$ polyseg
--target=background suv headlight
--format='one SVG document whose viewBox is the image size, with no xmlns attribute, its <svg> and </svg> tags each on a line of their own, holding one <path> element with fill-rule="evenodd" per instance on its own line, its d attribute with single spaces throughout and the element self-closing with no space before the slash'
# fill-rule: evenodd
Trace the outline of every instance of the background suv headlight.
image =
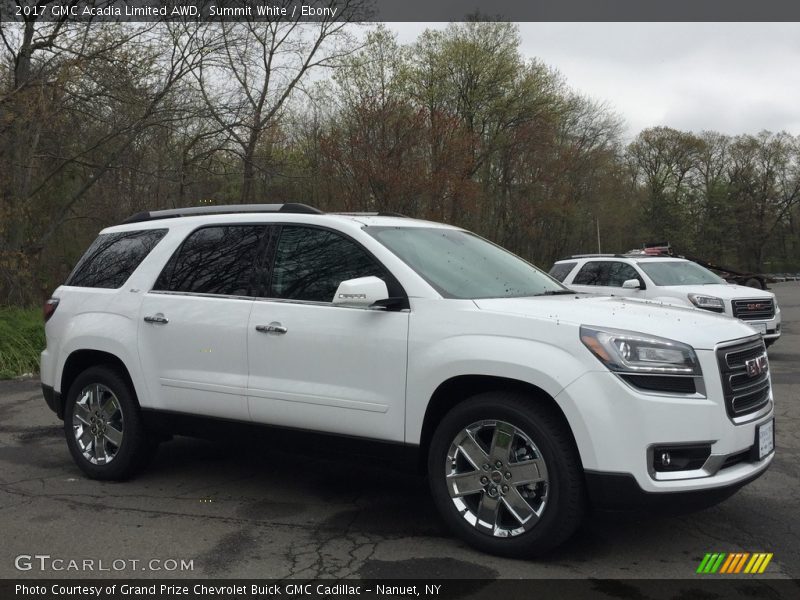
<svg viewBox="0 0 800 600">
<path fill-rule="evenodd" d="M 687 295 L 693 305 L 701 309 L 722 313 L 725 311 L 724 303 L 722 299 L 715 297 L 691 293 Z"/>
<path fill-rule="evenodd" d="M 580 332 L 581 341 L 605 366 L 616 373 L 625 381 L 638 388 L 649 391 L 690 394 L 701 391 L 702 374 L 696 354 L 692 347 L 680 342 L 636 332 L 612 329 L 602 329 L 581 325 Z"/>
</svg>

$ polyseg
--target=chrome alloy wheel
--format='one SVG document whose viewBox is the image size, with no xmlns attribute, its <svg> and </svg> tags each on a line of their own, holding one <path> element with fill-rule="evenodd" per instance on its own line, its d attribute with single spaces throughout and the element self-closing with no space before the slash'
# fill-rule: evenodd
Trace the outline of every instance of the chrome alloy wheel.
<svg viewBox="0 0 800 600">
<path fill-rule="evenodd" d="M 460 431 L 449 448 L 445 468 L 447 490 L 456 508 L 466 521 L 480 531 L 496 537 L 510 537 L 524 533 L 536 525 L 547 504 L 548 486 L 548 473 L 543 457 L 534 442 L 521 430 L 505 421 L 483 420 L 472 424 Z"/>
<path fill-rule="evenodd" d="M 122 443 L 124 420 L 119 400 L 109 388 L 101 384 L 92 384 L 82 389 L 79 394 L 74 408 L 72 421 L 73 433 L 79 449 L 85 459 L 94 465 L 102 465 L 110 463 L 116 456 Z"/>
</svg>

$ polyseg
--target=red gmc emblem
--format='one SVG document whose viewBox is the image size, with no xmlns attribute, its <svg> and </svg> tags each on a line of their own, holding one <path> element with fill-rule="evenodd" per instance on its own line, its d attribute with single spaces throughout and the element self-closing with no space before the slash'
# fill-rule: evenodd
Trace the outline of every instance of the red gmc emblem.
<svg viewBox="0 0 800 600">
<path fill-rule="evenodd" d="M 763 304 L 749 303 L 751 304 L 747 304 L 747 309 L 750 310 L 763 310 L 767 308 L 767 304 Z"/>
</svg>

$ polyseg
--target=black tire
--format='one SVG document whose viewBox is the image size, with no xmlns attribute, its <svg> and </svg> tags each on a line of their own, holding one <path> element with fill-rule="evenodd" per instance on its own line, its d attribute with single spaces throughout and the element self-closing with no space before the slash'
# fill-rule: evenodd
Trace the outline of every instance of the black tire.
<svg viewBox="0 0 800 600">
<path fill-rule="evenodd" d="M 83 371 L 74 381 L 67 394 L 64 415 L 64 430 L 69 450 L 76 464 L 89 478 L 101 480 L 123 480 L 132 477 L 148 462 L 156 450 L 157 442 L 145 432 L 137 399 L 126 378 L 116 370 L 108 366 L 96 366 Z M 76 412 L 85 418 L 87 404 L 85 391 L 98 385 L 108 413 L 113 413 L 103 430 L 123 433 L 118 445 L 114 444 L 109 437 L 94 435 L 84 420 L 76 419 Z M 96 463 L 98 452 L 94 444 L 100 439 L 100 452 L 105 458 Z M 81 440 L 88 439 L 87 443 L 78 440 L 78 431 L 83 433 Z M 89 413 L 96 418 L 101 413 Z"/>
<path fill-rule="evenodd" d="M 764 340 L 765 344 L 766 347 L 768 348 L 772 346 L 777 340 L 777 338 L 772 339 Z"/>
<path fill-rule="evenodd" d="M 750 278 L 745 282 L 745 286 L 758 289 L 764 289 L 764 287 L 759 279 L 755 278 Z"/>
<path fill-rule="evenodd" d="M 574 533 L 582 521 L 586 508 L 586 493 L 581 463 L 572 435 L 555 409 L 535 398 L 511 392 L 489 392 L 477 395 L 459 404 L 444 416 L 433 436 L 428 453 L 428 475 L 434 501 L 444 520 L 455 533 L 469 544 L 482 551 L 503 556 L 518 557 L 531 557 L 543 555 L 564 542 Z M 499 537 L 475 526 L 464 517 L 471 511 L 457 508 L 449 492 L 446 472 L 454 464 L 465 459 L 465 455 L 451 462 L 451 449 L 469 426 L 493 421 L 507 423 L 515 428 L 513 439 L 522 442 L 519 431 L 532 442 L 546 468 L 546 484 L 537 484 L 540 494 L 546 489 L 546 501 L 537 520 L 526 530 L 507 537 Z M 506 485 L 496 523 L 513 516 L 506 499 L 511 497 Z M 471 494 L 463 503 L 478 504 L 477 514 L 490 492 L 498 493 L 497 485 L 494 490 Z M 521 487 L 516 488 L 537 498 L 534 487 Z M 497 473 L 490 464 L 489 487 Z M 491 448 L 481 441 L 483 451 L 491 453 Z M 474 461 L 467 461 L 466 471 L 473 469 Z M 507 465 L 514 467 L 520 465 L 510 458 Z"/>
</svg>

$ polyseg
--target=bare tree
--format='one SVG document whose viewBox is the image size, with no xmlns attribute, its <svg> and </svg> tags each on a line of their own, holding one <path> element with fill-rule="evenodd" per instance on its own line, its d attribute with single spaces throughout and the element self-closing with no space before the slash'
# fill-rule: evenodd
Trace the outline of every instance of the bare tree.
<svg viewBox="0 0 800 600">
<path fill-rule="evenodd" d="M 221 24 L 221 34 L 224 45 L 204 62 L 197 78 L 203 96 L 215 121 L 227 132 L 232 142 L 232 151 L 242 163 L 240 202 L 252 201 L 257 171 L 269 167 L 257 158 L 258 147 L 266 131 L 275 126 L 287 102 L 313 70 L 336 67 L 354 48 L 354 41 L 348 24 L 359 19 L 365 5 L 359 0 L 334 3 L 339 9 L 335 16 L 325 17 L 317 23 L 301 22 L 299 15 L 293 20 L 280 19 Z M 284 0 L 277 5 L 290 5 L 289 0 Z"/>
<path fill-rule="evenodd" d="M 99 24 L 60 22 L 44 24 L 31 19 L 20 24 L 0 24 L 5 58 L 12 72 L 0 94 L 0 106 L 4 116 L 0 141 L 0 160 L 7 167 L 0 183 L 0 210 L 4 217 L 0 232 L 0 257 L 5 280 L 1 291 L 6 299 L 20 299 L 31 264 L 83 199 L 130 151 L 144 131 L 175 118 L 177 103 L 166 101 L 179 95 L 183 84 L 209 51 L 213 51 L 216 35 L 212 29 L 195 23 Z"/>
</svg>

